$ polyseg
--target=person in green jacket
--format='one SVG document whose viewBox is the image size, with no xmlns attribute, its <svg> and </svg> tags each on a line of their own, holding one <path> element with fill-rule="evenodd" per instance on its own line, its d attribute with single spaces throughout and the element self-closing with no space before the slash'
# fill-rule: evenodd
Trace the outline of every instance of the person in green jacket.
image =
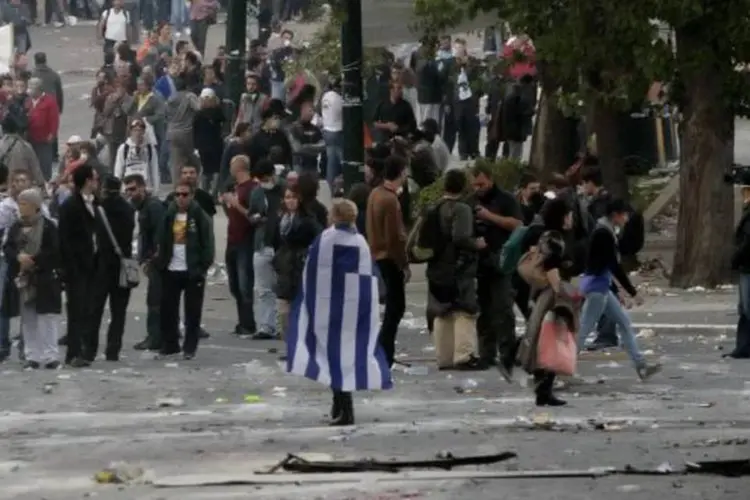
<svg viewBox="0 0 750 500">
<path fill-rule="evenodd" d="M 168 207 L 159 232 L 157 254 L 154 260 L 155 268 L 161 272 L 162 283 L 161 322 L 162 344 L 159 354 L 166 356 L 182 352 L 186 360 L 192 359 L 195 355 L 199 341 L 202 310 L 205 288 L 206 275 L 214 260 L 215 253 L 213 227 L 209 218 L 194 199 L 194 187 L 190 182 L 180 181 L 176 186 L 174 200 Z M 185 302 L 185 334 L 182 350 L 179 345 L 179 313 L 180 299 L 183 293 Z"/>
</svg>

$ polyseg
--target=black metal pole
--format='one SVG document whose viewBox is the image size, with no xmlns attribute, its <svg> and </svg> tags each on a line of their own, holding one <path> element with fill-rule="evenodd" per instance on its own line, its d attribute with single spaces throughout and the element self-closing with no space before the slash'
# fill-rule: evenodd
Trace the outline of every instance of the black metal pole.
<svg viewBox="0 0 750 500">
<path fill-rule="evenodd" d="M 247 2 L 253 0 L 229 0 L 226 30 L 226 60 L 225 81 L 227 89 L 227 98 L 233 101 L 236 110 L 244 87 L 244 72 L 246 44 L 247 14 Z"/>
<path fill-rule="evenodd" d="M 342 26 L 341 39 L 343 122 L 343 171 L 344 185 L 347 192 L 352 185 L 364 180 L 364 130 L 362 69 L 363 63 L 362 18 L 362 7 L 361 0 L 344 0 L 345 18 Z"/>
</svg>

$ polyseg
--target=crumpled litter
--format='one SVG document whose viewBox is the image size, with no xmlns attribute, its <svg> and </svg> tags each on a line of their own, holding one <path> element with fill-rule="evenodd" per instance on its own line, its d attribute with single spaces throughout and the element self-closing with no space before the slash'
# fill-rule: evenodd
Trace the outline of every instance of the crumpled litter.
<svg viewBox="0 0 750 500">
<path fill-rule="evenodd" d="M 130 464 L 126 462 L 114 462 L 108 467 L 94 474 L 94 480 L 100 484 L 150 484 L 153 480 L 153 474 L 140 466 Z"/>
</svg>

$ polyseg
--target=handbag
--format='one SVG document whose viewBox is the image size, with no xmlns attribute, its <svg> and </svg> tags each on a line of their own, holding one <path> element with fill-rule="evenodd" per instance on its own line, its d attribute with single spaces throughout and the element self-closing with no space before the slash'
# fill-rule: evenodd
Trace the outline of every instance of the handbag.
<svg viewBox="0 0 750 500">
<path fill-rule="evenodd" d="M 118 287 L 128 289 L 137 287 L 140 282 L 140 272 L 138 263 L 136 259 L 125 257 L 119 245 L 116 240 L 105 212 L 103 208 L 99 205 L 98 210 L 102 218 L 103 223 L 116 254 L 120 260 L 120 271 L 118 279 Z"/>
<path fill-rule="evenodd" d="M 571 376 L 575 374 L 577 359 L 577 344 L 566 320 L 551 310 L 545 314 L 540 331 L 537 346 L 537 368 L 549 371 L 561 376 Z"/>
<path fill-rule="evenodd" d="M 543 267 L 544 256 L 538 247 L 532 247 L 529 251 L 522 255 L 518 263 L 517 270 L 520 277 L 530 286 L 534 289 L 543 289 L 549 285 L 549 281 Z"/>
</svg>

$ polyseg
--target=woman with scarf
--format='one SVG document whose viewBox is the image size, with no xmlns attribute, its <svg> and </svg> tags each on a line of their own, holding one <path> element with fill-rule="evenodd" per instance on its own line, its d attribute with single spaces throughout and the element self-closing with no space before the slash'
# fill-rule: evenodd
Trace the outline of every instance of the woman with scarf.
<svg viewBox="0 0 750 500">
<path fill-rule="evenodd" d="M 324 227 L 316 219 L 300 202 L 300 197 L 296 190 L 287 187 L 284 195 L 283 204 L 283 213 L 277 230 L 273 263 L 277 276 L 277 280 L 274 289 L 277 299 L 277 313 L 279 317 L 279 331 L 282 341 L 288 326 L 288 322 L 291 303 L 298 294 L 307 251 L 310 245 Z"/>
<path fill-rule="evenodd" d="M 3 314 L 9 317 L 19 316 L 25 344 L 25 367 L 35 369 L 42 367 L 55 370 L 59 365 L 58 354 L 58 323 L 62 305 L 61 288 L 58 272 L 61 258 L 58 243 L 57 229 L 54 223 L 43 215 L 42 208 L 43 201 L 41 193 L 37 189 L 32 188 L 25 190 L 18 195 L 19 220 L 8 229 L 3 250 L 9 266 L 2 306 Z"/>
<path fill-rule="evenodd" d="M 566 200 L 561 198 L 547 200 L 540 213 L 542 223 L 529 226 L 521 244 L 521 251 L 525 254 L 533 248 L 541 255 L 540 270 L 547 282 L 546 286 L 540 287 L 532 286 L 531 295 L 534 302 L 532 311 L 526 325 L 526 332 L 519 345 L 517 359 L 526 372 L 533 375 L 537 406 L 561 406 L 567 403 L 552 394 L 555 377 L 555 373 L 539 369 L 537 365 L 537 346 L 543 322 L 547 312 L 553 311 L 566 319 L 571 332 L 576 332 L 578 323 L 577 304 L 577 294 L 573 290 L 569 282 L 573 277 L 570 271 L 576 267 L 570 254 L 570 249 L 565 243 L 565 234 L 571 230 L 573 222 L 573 214 Z"/>
<path fill-rule="evenodd" d="M 377 271 L 367 243 L 362 235 L 357 232 L 355 225 L 357 210 L 353 202 L 346 200 L 336 200 L 331 209 L 332 226 L 321 233 L 310 246 L 302 276 L 300 291 L 291 309 L 286 339 L 287 347 L 287 372 L 311 379 L 329 387 L 333 393 L 333 403 L 331 411 L 331 425 L 342 426 L 355 424 L 352 391 L 388 389 L 392 387 L 390 368 L 378 339 L 380 321 L 378 304 Z"/>
</svg>

